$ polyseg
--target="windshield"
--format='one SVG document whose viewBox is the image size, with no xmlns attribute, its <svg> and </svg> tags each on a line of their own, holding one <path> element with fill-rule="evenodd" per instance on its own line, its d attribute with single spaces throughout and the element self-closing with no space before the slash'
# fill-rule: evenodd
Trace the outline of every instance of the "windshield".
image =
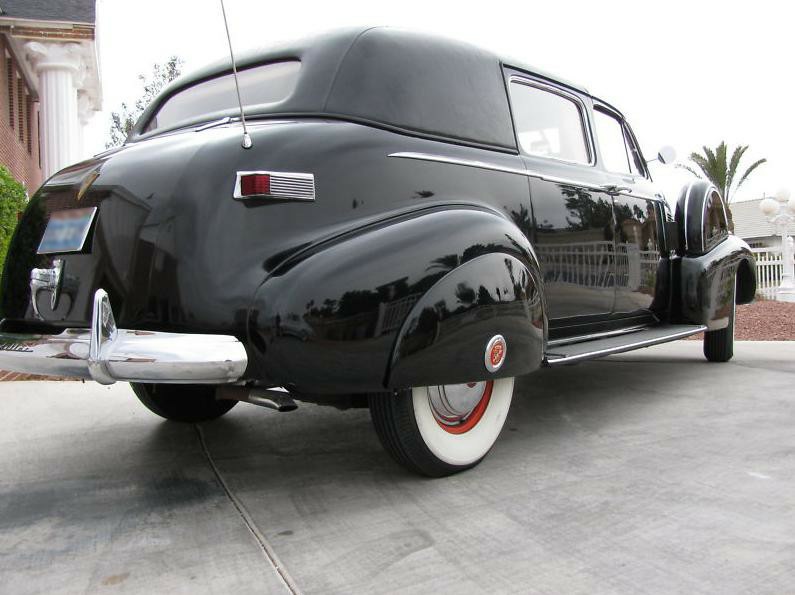
<svg viewBox="0 0 795 595">
<path fill-rule="evenodd" d="M 170 128 L 180 123 L 195 121 L 202 117 L 237 108 L 237 99 L 233 74 L 227 74 L 197 84 L 178 92 L 167 99 L 149 121 L 144 132 L 149 132 L 162 128 Z M 244 107 L 273 103 L 286 99 L 295 88 L 301 63 L 295 60 L 257 66 L 239 71 L 238 75 L 241 97 Z"/>
</svg>

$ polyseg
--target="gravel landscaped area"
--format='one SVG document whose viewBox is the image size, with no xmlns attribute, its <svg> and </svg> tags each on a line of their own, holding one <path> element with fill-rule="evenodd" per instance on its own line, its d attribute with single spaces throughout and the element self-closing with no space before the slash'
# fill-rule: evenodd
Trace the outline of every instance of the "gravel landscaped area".
<svg viewBox="0 0 795 595">
<path fill-rule="evenodd" d="M 751 304 L 738 306 L 736 311 L 735 334 L 735 340 L 762 341 L 770 341 L 795 340 L 795 303 L 789 303 L 758 299 Z M 703 338 L 703 334 L 699 334 L 689 338 L 693 340 L 699 340 Z"/>
<path fill-rule="evenodd" d="M 735 336 L 737 340 L 795 340 L 795 303 L 790 303 L 765 300 L 761 300 L 748 305 L 738 306 L 737 312 Z"/>
</svg>

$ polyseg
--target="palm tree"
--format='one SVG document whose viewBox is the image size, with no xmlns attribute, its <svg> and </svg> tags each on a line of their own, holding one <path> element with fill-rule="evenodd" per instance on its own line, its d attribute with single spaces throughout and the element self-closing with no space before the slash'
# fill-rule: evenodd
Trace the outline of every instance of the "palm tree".
<svg viewBox="0 0 795 595">
<path fill-rule="evenodd" d="M 707 179 L 715 185 L 727 204 L 731 201 L 734 191 L 739 189 L 753 171 L 767 160 L 763 158 L 755 162 L 745 170 L 737 183 L 733 186 L 741 159 L 748 149 L 748 145 L 736 147 L 730 159 L 727 159 L 728 149 L 725 142 L 721 142 L 714 151 L 706 146 L 703 147 L 703 155 L 695 152 L 690 154 L 689 159 L 699 167 L 699 171 L 685 164 L 677 164 L 677 166 L 687 170 L 700 179 Z"/>
</svg>

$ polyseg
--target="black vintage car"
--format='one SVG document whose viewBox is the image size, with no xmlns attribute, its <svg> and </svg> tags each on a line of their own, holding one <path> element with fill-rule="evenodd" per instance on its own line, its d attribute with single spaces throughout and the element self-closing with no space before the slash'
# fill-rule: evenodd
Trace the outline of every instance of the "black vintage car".
<svg viewBox="0 0 795 595">
<path fill-rule="evenodd" d="M 730 232 L 725 204 L 713 186 L 697 181 L 683 190 L 673 215 L 653 183 L 638 143 L 620 111 L 579 87 L 465 44 L 384 28 L 337 32 L 249 56 L 239 61 L 239 83 L 249 135 L 243 136 L 230 61 L 176 81 L 143 114 L 124 146 L 58 172 L 32 198 L 13 240 L 3 278 L 1 369 L 89 378 L 102 383 L 128 381 L 147 408 L 168 419 L 195 422 L 220 417 L 239 400 L 289 410 L 297 400 L 345 407 L 368 406 L 382 443 L 398 462 L 420 473 L 438 477 L 474 466 L 487 454 L 504 425 L 516 376 L 706 332 L 703 351 L 710 362 L 732 357 L 734 305 L 750 302 L 755 294 L 754 264 L 748 246 Z"/>
</svg>

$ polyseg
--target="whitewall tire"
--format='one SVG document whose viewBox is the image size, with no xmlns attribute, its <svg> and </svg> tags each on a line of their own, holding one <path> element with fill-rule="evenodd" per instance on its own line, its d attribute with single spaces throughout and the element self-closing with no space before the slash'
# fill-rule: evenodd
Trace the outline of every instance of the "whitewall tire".
<svg viewBox="0 0 795 595">
<path fill-rule="evenodd" d="M 434 387 L 418 387 L 393 394 L 374 394 L 369 397 L 371 417 L 382 444 L 395 460 L 412 471 L 432 477 L 441 477 L 468 469 L 478 464 L 487 454 L 496 441 L 506 420 L 513 394 L 514 378 L 504 378 L 491 381 Z"/>
</svg>

